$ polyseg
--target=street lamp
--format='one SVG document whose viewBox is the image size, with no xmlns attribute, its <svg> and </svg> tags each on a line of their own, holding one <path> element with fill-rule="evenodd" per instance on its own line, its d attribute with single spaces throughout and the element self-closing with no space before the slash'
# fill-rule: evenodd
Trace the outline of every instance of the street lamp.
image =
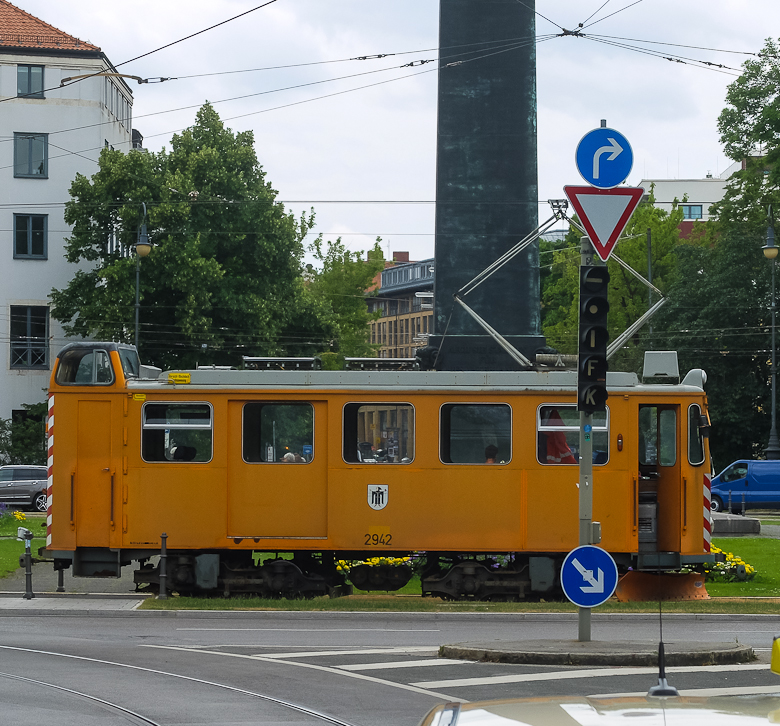
<svg viewBox="0 0 780 726">
<path fill-rule="evenodd" d="M 142 203 L 143 209 L 143 216 L 141 225 L 139 229 L 138 240 L 135 246 L 136 256 L 136 279 L 135 302 L 135 346 L 138 350 L 139 342 L 139 322 L 140 300 L 140 259 L 147 256 L 151 250 L 152 246 L 149 240 L 146 225 L 146 220 L 147 212 L 145 203 Z"/>
<path fill-rule="evenodd" d="M 771 298 L 772 344 L 771 371 L 771 427 L 768 445 L 765 450 L 766 458 L 772 460 L 780 459 L 780 442 L 777 435 L 776 422 L 776 363 L 775 359 L 776 353 L 775 337 L 776 319 L 775 274 L 776 260 L 778 253 L 778 248 L 775 243 L 774 224 L 771 205 L 768 210 L 767 244 L 762 249 L 765 256 L 770 262 L 772 266 L 771 273 Z"/>
</svg>

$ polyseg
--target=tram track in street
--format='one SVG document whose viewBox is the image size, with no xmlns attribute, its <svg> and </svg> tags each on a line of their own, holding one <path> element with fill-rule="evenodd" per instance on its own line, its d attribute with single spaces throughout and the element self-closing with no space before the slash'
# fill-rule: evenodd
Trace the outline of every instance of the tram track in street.
<svg viewBox="0 0 780 726">
<path fill-rule="evenodd" d="M 305 706 L 268 695 L 222 683 L 171 672 L 124 663 L 71 654 L 12 646 L 0 645 L 0 650 L 10 651 L 70 659 L 107 666 L 134 670 L 139 672 L 179 679 L 187 682 L 216 688 L 257 699 L 279 706 L 336 726 L 356 726 L 355 724 Z M 149 726 L 165 726 L 132 711 L 94 696 L 53 684 L 12 674 L 0 673 L 0 677 L 5 677 L 37 685 L 44 686 L 84 698 L 121 713 L 129 718 L 136 718 L 131 723 Z"/>
<path fill-rule="evenodd" d="M 55 690 L 77 698 L 83 699 L 96 704 L 100 707 L 108 711 L 119 714 L 125 718 L 127 722 L 139 726 L 163 726 L 158 722 L 153 720 L 120 705 L 77 690 L 54 684 L 13 674 L 0 672 L 0 678 L 4 678 L 18 681 Z"/>
</svg>

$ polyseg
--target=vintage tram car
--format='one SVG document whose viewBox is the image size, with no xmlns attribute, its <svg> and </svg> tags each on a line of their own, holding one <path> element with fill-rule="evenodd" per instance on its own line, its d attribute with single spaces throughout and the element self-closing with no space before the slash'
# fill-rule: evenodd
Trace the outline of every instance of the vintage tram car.
<svg viewBox="0 0 780 726">
<path fill-rule="evenodd" d="M 512 599 L 555 595 L 562 558 L 578 543 L 578 420 L 576 371 L 546 369 L 523 371 L 315 370 L 294 361 L 257 370 L 211 368 L 163 372 L 141 367 L 135 347 L 112 343 L 81 342 L 63 347 L 53 367 L 49 396 L 49 479 L 46 551 L 58 569 L 72 568 L 73 576 L 118 577 L 123 566 L 140 562 L 134 578 L 141 587 L 158 584 L 162 533 L 167 535 L 167 586 L 182 593 L 336 594 L 346 582 L 338 562 L 388 557 L 383 566 L 354 566 L 348 577 L 360 589 L 393 590 L 406 584 L 412 571 L 407 556 L 420 564 L 423 594 L 454 598 Z M 608 373 L 608 409 L 593 418 L 593 518 L 601 523 L 601 544 L 624 569 L 655 572 L 700 566 L 710 558 L 709 460 L 703 371 L 693 369 L 680 382 L 643 384 L 634 373 Z"/>
</svg>

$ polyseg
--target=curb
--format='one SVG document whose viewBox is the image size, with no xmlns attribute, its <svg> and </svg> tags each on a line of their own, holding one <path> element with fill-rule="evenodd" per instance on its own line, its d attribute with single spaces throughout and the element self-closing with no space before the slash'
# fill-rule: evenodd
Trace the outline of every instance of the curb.
<svg viewBox="0 0 780 726">
<path fill-rule="evenodd" d="M 159 610 L 147 609 L 139 610 L 141 599 L 123 596 L 119 598 L 82 598 L 71 596 L 65 598 L 60 594 L 47 597 L 52 601 L 61 598 L 73 601 L 70 606 L 56 607 L 24 607 L 22 593 L 18 594 L 21 607 L 10 607 L 7 598 L 0 600 L 0 619 L 4 616 L 111 617 L 187 618 L 198 619 L 271 619 L 278 617 L 302 620 L 344 620 L 349 621 L 380 618 L 399 620 L 423 620 L 435 622 L 449 622 L 483 620 L 501 620 L 505 622 L 555 622 L 578 623 L 577 613 L 455 613 L 368 611 L 313 611 L 257 610 Z M 778 614 L 710 614 L 672 613 L 664 616 L 664 621 L 721 623 L 732 625 L 736 622 L 758 622 L 766 625 L 769 618 L 777 622 Z M 658 621 L 658 613 L 612 614 L 593 613 L 592 622 L 633 622 Z M 100 600 L 138 600 L 133 609 L 90 608 L 89 599 L 94 602 Z M 37 593 L 36 600 L 43 599 Z"/>
<path fill-rule="evenodd" d="M 465 643 L 440 646 L 439 657 L 474 661 L 511 664 L 581 666 L 644 666 L 655 667 L 658 663 L 658 645 L 644 642 L 588 642 L 539 640 L 504 644 L 500 647 L 476 643 Z M 679 642 L 675 643 L 664 643 L 666 666 L 701 666 L 746 663 L 756 659 L 752 647 L 734 644 Z"/>
</svg>

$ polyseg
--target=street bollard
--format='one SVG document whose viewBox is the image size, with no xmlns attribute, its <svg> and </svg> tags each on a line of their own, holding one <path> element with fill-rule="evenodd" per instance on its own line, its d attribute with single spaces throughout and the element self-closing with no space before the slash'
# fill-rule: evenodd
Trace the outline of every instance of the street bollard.
<svg viewBox="0 0 780 726">
<path fill-rule="evenodd" d="M 744 492 L 742 494 L 742 504 L 741 515 L 745 517 L 746 503 L 746 496 Z"/>
<path fill-rule="evenodd" d="M 58 573 L 58 581 L 57 585 L 56 592 L 60 593 L 65 592 L 64 583 L 64 570 L 59 568 Z"/>
<path fill-rule="evenodd" d="M 727 513 L 731 514 L 732 512 L 732 491 L 730 488 L 728 498 L 728 504 Z"/>
<path fill-rule="evenodd" d="M 166 571 L 167 559 L 167 534 L 162 532 L 161 539 L 161 547 L 159 573 L 159 590 L 158 599 L 164 600 L 167 599 L 167 575 Z"/>
<path fill-rule="evenodd" d="M 17 539 L 25 541 L 25 550 L 24 559 L 26 588 L 23 598 L 29 600 L 35 597 L 32 588 L 32 565 L 31 542 L 34 534 L 29 530 L 23 527 L 19 527 L 17 531 Z"/>
</svg>

